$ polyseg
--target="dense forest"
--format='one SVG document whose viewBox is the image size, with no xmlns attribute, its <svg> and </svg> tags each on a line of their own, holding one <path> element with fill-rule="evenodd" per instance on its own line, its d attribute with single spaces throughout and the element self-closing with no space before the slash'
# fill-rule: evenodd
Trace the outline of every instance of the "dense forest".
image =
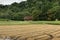
<svg viewBox="0 0 60 40">
<path fill-rule="evenodd" d="M 10 5 L 4 5 L 0 4 L 0 19 L 4 19 L 15 20 L 23 21 L 25 19 L 23 18 L 27 16 L 28 19 L 29 17 L 28 16 L 32 17 L 32 20 L 37 21 L 41 20 L 46 21 L 52 21 L 58 19 L 56 20 L 60 20 L 60 0 L 26 0 L 28 1 L 23 1 L 19 3 L 17 3 L 15 2 Z"/>
</svg>

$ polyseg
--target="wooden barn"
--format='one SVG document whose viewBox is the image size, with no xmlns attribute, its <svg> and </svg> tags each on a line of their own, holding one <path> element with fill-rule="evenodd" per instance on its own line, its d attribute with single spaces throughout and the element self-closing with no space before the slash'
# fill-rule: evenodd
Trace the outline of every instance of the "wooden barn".
<svg viewBox="0 0 60 40">
<path fill-rule="evenodd" d="M 24 19 L 24 21 L 32 21 L 33 17 L 31 16 L 25 16 Z"/>
</svg>

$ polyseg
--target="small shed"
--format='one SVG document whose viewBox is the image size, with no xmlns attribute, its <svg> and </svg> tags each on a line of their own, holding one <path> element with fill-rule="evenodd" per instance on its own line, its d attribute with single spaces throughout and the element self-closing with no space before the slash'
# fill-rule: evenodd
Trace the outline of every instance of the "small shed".
<svg viewBox="0 0 60 40">
<path fill-rule="evenodd" d="M 25 16 L 24 19 L 24 21 L 32 21 L 33 17 L 31 16 Z"/>
</svg>

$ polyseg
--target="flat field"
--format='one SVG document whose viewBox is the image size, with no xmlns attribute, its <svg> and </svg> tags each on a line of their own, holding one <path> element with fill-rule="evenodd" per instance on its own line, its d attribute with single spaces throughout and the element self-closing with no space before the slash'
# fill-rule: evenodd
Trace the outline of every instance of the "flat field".
<svg viewBox="0 0 60 40">
<path fill-rule="evenodd" d="M 42 24 L 30 24 L 28 25 L 0 25 L 0 36 L 5 37 L 7 36 L 12 38 L 14 40 L 60 40 L 60 25 L 54 25 Z"/>
</svg>

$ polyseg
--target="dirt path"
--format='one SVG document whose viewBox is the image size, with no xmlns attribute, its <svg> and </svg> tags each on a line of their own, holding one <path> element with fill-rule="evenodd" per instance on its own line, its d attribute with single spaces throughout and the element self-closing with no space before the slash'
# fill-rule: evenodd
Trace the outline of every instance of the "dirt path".
<svg viewBox="0 0 60 40">
<path fill-rule="evenodd" d="M 0 27 L 0 35 L 9 36 L 15 36 L 20 40 L 60 40 L 60 25 L 45 25 L 47 24 L 43 25 L 38 25 L 40 24 L 36 25 L 13 25 L 7 26 L 9 25 L 1 26 Z M 19 39 L 19 37 L 20 37 L 20 38 Z"/>
</svg>

